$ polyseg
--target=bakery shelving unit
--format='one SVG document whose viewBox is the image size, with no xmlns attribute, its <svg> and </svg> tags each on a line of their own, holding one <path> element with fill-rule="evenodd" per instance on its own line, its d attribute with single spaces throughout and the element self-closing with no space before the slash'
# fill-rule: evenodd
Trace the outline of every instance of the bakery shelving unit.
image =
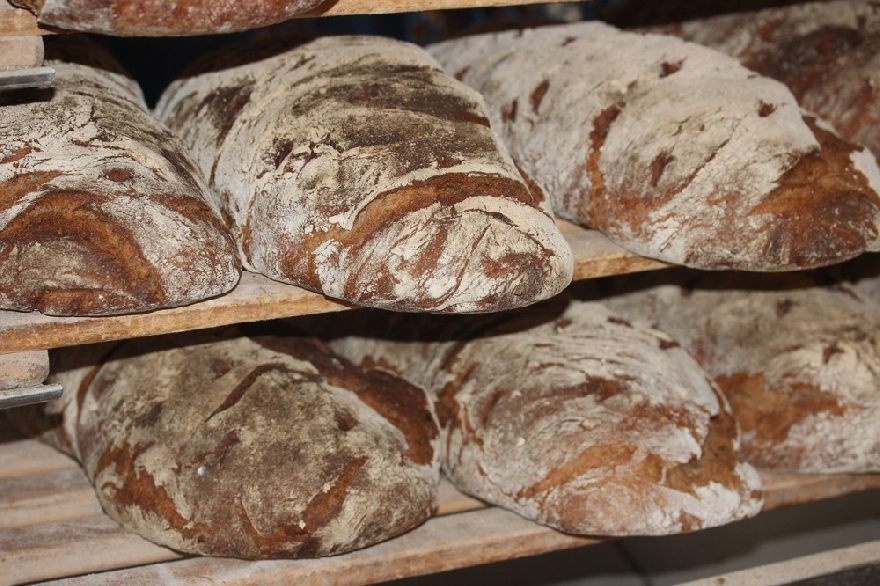
<svg viewBox="0 0 880 586">
<path fill-rule="evenodd" d="M 155 584 L 194 582 L 248 584 L 362 584 L 430 573 L 598 543 L 596 539 L 565 535 L 467 497 L 447 483 L 441 485 L 438 514 L 421 527 L 392 541 L 342 556 L 313 560 L 249 562 L 229 559 L 185 557 L 126 532 L 104 515 L 84 474 L 74 461 L 35 441 L 15 436 L 10 430 L 0 427 L 0 584 L 53 580 L 74 584 Z M 186 307 L 141 314 L 93 318 L 62 318 L 0 310 L 0 355 L 221 326 L 230 324 L 352 309 L 327 297 L 245 272 L 239 285 L 230 294 Z M 664 263 L 630 254 L 594 231 L 585 230 L 563 221 L 559 223 L 575 254 L 575 280 L 665 268 Z M 764 473 L 766 510 L 857 492 L 880 488 L 880 475 L 799 476 Z M 461 8 L 531 4 L 540 0 L 333 0 L 310 16 L 373 14 L 444 8 Z M 40 35 L 53 33 L 40 27 L 27 11 L 12 8 L 0 0 L 0 44 L 12 37 L 25 37 L 37 44 Z M 831 556 L 836 560 L 878 560 L 880 545 Z"/>
</svg>

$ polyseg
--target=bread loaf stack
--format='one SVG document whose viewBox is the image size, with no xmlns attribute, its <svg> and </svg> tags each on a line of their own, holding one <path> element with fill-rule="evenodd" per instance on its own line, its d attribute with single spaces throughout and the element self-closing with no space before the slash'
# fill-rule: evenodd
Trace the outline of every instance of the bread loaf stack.
<svg viewBox="0 0 880 586">
<path fill-rule="evenodd" d="M 138 86 L 118 71 L 111 58 L 90 45 L 67 40 L 77 46 L 60 51 L 85 63 L 50 60 L 58 75 L 53 91 L 38 95 L 6 92 L 0 99 L 0 308 L 66 315 L 99 315 L 133 312 L 183 305 L 227 292 L 238 282 L 240 267 L 233 242 L 196 167 L 171 133 L 147 113 Z M 56 51 L 49 45 L 50 59 Z"/>
<path fill-rule="evenodd" d="M 362 371 L 313 340 L 224 332 L 149 339 L 56 351 L 51 379 L 68 390 L 62 400 L 13 414 L 21 425 L 80 460 L 105 511 L 121 525 L 154 542 L 186 553 L 247 558 L 324 556 L 357 549 L 405 532 L 429 518 L 435 504 L 438 475 L 437 429 L 431 405 L 424 392 L 388 374 Z"/>
<path fill-rule="evenodd" d="M 157 108 L 158 115 L 184 139 L 221 200 L 247 267 L 273 278 L 358 304 L 402 311 L 459 312 L 495 311 L 526 305 L 557 294 L 572 280 L 572 253 L 555 225 L 541 192 L 524 179 L 490 128 L 481 97 L 444 73 L 429 55 L 413 45 L 376 37 L 327 37 L 292 49 L 282 46 L 234 50 L 202 64 L 202 70 L 171 85 Z"/>
<path fill-rule="evenodd" d="M 494 123 L 518 164 L 545 190 L 557 215 L 600 230 L 617 243 L 640 254 L 697 268 L 772 271 L 814 267 L 843 260 L 880 246 L 880 173 L 870 153 L 841 139 L 830 127 L 800 108 L 791 93 L 780 83 L 758 76 L 721 53 L 669 37 L 625 33 L 599 23 L 574 24 L 466 37 L 434 46 L 430 50 L 449 71 L 485 95 Z"/>
<path fill-rule="evenodd" d="M 331 336 L 334 350 L 367 368 L 389 371 L 427 389 L 436 402 L 444 437 L 443 471 L 463 491 L 547 525 L 570 533 L 604 535 L 659 535 L 716 526 L 758 513 L 760 481 L 752 468 L 738 461 L 738 430 L 725 401 L 695 361 L 664 333 L 626 322 L 596 303 L 577 303 L 545 306 L 511 315 L 499 315 L 479 319 L 394 317 L 377 314 L 329 322 L 325 317 L 311 326 Z"/>
</svg>

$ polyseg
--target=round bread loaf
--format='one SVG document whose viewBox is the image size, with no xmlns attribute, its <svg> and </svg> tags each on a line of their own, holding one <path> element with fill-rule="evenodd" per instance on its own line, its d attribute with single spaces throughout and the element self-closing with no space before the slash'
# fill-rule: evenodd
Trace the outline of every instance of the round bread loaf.
<svg viewBox="0 0 880 586">
<path fill-rule="evenodd" d="M 556 226 L 539 190 L 529 187 L 490 128 L 481 96 L 446 75 L 426 52 L 413 45 L 377 37 L 328 37 L 291 49 L 283 45 L 234 50 L 202 63 L 200 72 L 171 84 L 157 107 L 158 115 L 184 139 L 216 192 L 236 233 L 245 265 L 270 277 L 361 305 L 416 312 L 486 312 L 521 306 L 558 294 L 571 280 L 573 262 L 570 248 Z"/>
<path fill-rule="evenodd" d="M 47 409 L 57 414 L 47 435 L 78 457 L 94 485 L 103 509 L 123 526 L 156 543 L 187 553 L 245 558 L 310 557 L 337 554 L 386 540 L 423 523 L 433 511 L 439 472 L 438 433 L 431 405 L 424 392 L 386 373 L 362 371 L 313 340 L 211 333 L 168 337 L 55 353 L 56 373 L 50 378 L 67 388 L 66 400 Z"/>
<path fill-rule="evenodd" d="M 631 319 L 644 321 L 668 332 L 696 356 L 725 393 L 743 432 L 743 455 L 760 467 L 808 473 L 858 473 L 880 471 L 880 429 L 875 423 L 880 414 L 880 311 L 847 289 L 820 287 L 805 277 L 749 279 L 739 275 L 723 281 L 704 281 L 686 286 L 664 285 L 607 299 L 608 306 Z"/>
<path fill-rule="evenodd" d="M 726 15 L 669 26 L 659 30 L 720 50 L 736 58 L 750 69 L 783 82 L 791 90 L 802 106 L 828 120 L 845 139 L 866 146 L 880 157 L 880 95 L 876 90 L 880 85 L 880 4 L 858 0 L 840 0 L 801 4 L 746 13 Z"/>
<path fill-rule="evenodd" d="M 54 89 L 47 94 L 6 92 L 0 100 L 0 308 L 63 315 L 102 315 L 133 312 L 183 305 L 225 293 L 236 285 L 241 271 L 234 242 L 223 224 L 201 176 L 174 136 L 147 112 L 137 84 L 113 69 L 112 59 L 88 45 L 77 43 L 79 58 L 98 64 L 94 66 L 49 60 L 57 75 Z"/>
<path fill-rule="evenodd" d="M 791 93 L 780 83 L 757 75 L 722 53 L 670 37 L 625 33 L 600 23 L 577 23 L 467 37 L 435 45 L 430 50 L 449 71 L 485 95 L 492 119 L 515 160 L 547 194 L 557 215 L 600 230 L 620 245 L 642 255 L 703 269 L 787 270 L 825 265 L 880 247 L 880 171 L 871 153 L 840 139 L 829 126 L 801 110 Z"/>
<path fill-rule="evenodd" d="M 738 461 L 738 429 L 723 398 L 696 362 L 664 333 L 627 323 L 597 304 L 577 302 L 560 312 L 555 306 L 478 320 L 386 318 L 378 315 L 364 332 L 383 332 L 377 338 L 345 331 L 350 322 L 340 325 L 330 345 L 363 366 L 395 372 L 429 389 L 434 396 L 445 437 L 444 472 L 460 490 L 565 532 L 602 535 L 659 535 L 715 526 L 755 514 L 760 510 L 759 479 L 753 468 Z"/>
</svg>

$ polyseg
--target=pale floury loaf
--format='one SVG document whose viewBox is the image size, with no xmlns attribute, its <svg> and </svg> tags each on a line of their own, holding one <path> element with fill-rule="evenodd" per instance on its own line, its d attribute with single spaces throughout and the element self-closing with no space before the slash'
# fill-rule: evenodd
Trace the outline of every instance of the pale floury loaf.
<svg viewBox="0 0 880 586">
<path fill-rule="evenodd" d="M 842 0 L 802 4 L 747 13 L 726 15 L 667 26 L 659 30 L 720 50 L 736 58 L 751 69 L 785 83 L 802 105 L 832 123 L 843 138 L 867 146 L 876 156 L 880 154 L 880 3 L 861 0 Z"/>
<path fill-rule="evenodd" d="M 312 339 L 241 334 L 229 331 L 175 336 L 56 351 L 50 380 L 64 385 L 65 397 L 48 405 L 9 412 L 20 425 L 80 460 L 105 511 L 124 527 L 152 541 L 185 553 L 245 558 L 312 557 L 342 553 L 394 537 L 424 522 L 434 511 L 439 470 L 438 433 L 432 406 L 423 391 L 387 373 L 362 371 Z"/>
<path fill-rule="evenodd" d="M 78 43 L 66 52 L 97 66 L 50 59 L 57 75 L 54 89 L 46 93 L 7 93 L 0 97 L 0 308 L 68 315 L 98 315 L 141 311 L 187 304 L 224 293 L 238 282 L 240 267 L 233 240 L 223 223 L 200 174 L 173 135 L 147 112 L 137 84 L 114 70 L 112 60 L 92 45 Z M 49 57 L 62 53 L 50 44 Z"/>
<path fill-rule="evenodd" d="M 880 311 L 846 287 L 824 287 L 805 277 L 750 279 L 738 274 L 720 282 L 695 279 L 684 287 L 677 284 L 660 285 L 611 296 L 604 302 L 621 315 L 665 330 L 689 350 L 716 380 L 730 402 L 743 434 L 743 453 L 751 462 L 761 467 L 809 473 L 856 473 L 880 471 L 880 430 L 875 423 L 880 415 Z"/>
<path fill-rule="evenodd" d="M 11 4 L 29 9 L 37 15 L 41 24 L 64 29 L 113 35 L 134 36 L 194 35 L 224 33 L 266 26 L 280 22 L 319 7 L 326 0 L 251 0 L 244 2 L 229 0 L 10 0 Z"/>
<path fill-rule="evenodd" d="M 403 311 L 474 312 L 498 310 L 525 305 L 558 293 L 572 280 L 572 252 L 559 232 L 539 190 L 529 187 L 490 128 L 481 97 L 442 72 L 436 62 L 419 47 L 379 37 L 328 37 L 294 48 L 283 47 L 234 50 L 202 64 L 202 71 L 173 83 L 160 102 L 156 112 L 185 140 L 223 203 L 224 211 L 237 236 L 246 266 L 274 278 L 359 304 Z"/>
<path fill-rule="evenodd" d="M 364 367 L 390 371 L 428 389 L 435 398 L 444 438 L 443 471 L 459 489 L 547 525 L 571 533 L 605 535 L 657 535 L 715 526 L 755 514 L 760 509 L 759 480 L 753 468 L 738 461 L 738 430 L 727 405 L 705 373 L 690 356 L 662 332 L 627 323 L 596 303 L 576 302 L 480 319 L 353 316 L 327 327 L 327 319 L 318 320 L 334 349 Z"/>
<path fill-rule="evenodd" d="M 670 37 L 625 33 L 601 23 L 574 24 L 466 37 L 429 48 L 447 70 L 485 95 L 493 122 L 519 165 L 545 190 L 557 215 L 599 229 L 621 245 L 640 254 L 704 269 L 786 270 L 829 264 L 877 247 L 880 222 L 880 171 L 869 152 L 841 140 L 827 125 L 801 110 L 790 92 L 779 82 L 758 76 L 724 54 Z"/>
</svg>

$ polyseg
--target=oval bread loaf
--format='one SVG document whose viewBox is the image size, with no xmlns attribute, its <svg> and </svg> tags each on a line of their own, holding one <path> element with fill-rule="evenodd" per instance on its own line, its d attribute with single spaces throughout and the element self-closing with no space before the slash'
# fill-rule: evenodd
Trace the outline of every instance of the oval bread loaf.
<svg viewBox="0 0 880 586">
<path fill-rule="evenodd" d="M 743 434 L 743 452 L 749 461 L 761 467 L 808 473 L 859 473 L 880 471 L 880 431 L 876 424 L 880 411 L 880 312 L 847 289 L 821 287 L 805 277 L 749 280 L 740 275 L 723 281 L 700 281 L 686 286 L 664 285 L 610 297 L 606 303 L 615 311 L 634 320 L 644 321 L 668 332 L 692 352 L 718 383 L 731 404 Z"/>
<path fill-rule="evenodd" d="M 233 0 L 177 0 L 172 2 L 163 0 L 11 0 L 12 4 L 27 8 L 36 14 L 41 24 L 64 29 L 120 36 L 144 36 L 191 35 L 225 33 L 261 27 L 281 22 L 319 7 L 326 0 L 250 0 L 244 3 Z"/>
<path fill-rule="evenodd" d="M 760 508 L 759 479 L 753 468 L 738 461 L 738 431 L 728 407 L 702 369 L 678 345 L 661 332 L 629 324 L 595 303 L 573 303 L 561 312 L 555 306 L 478 320 L 443 318 L 416 319 L 376 317 L 362 335 L 348 328 L 349 319 L 333 334 L 332 347 L 363 366 L 391 371 L 427 388 L 434 395 L 445 438 L 444 472 L 461 490 L 565 532 L 602 535 L 658 535 L 715 526 L 755 514 Z"/>
<path fill-rule="evenodd" d="M 788 270 L 829 264 L 880 247 L 880 172 L 871 153 L 841 140 L 826 124 L 801 111 L 791 93 L 779 83 L 752 73 L 727 55 L 669 37 L 625 33 L 600 23 L 580 23 L 462 38 L 433 46 L 430 50 L 449 71 L 485 95 L 494 123 L 518 164 L 545 190 L 557 215 L 600 230 L 617 243 L 639 254 L 703 269 Z"/>
<path fill-rule="evenodd" d="M 244 263 L 257 272 L 347 301 L 401 311 L 475 312 L 499 310 L 525 305 L 557 294 L 572 280 L 572 253 L 546 208 L 541 192 L 528 186 L 489 127 L 482 100 L 477 94 L 446 75 L 426 52 L 412 45 L 377 37 L 327 37 L 293 49 L 283 48 L 271 55 L 230 52 L 202 65 L 205 71 L 173 83 L 160 102 L 157 112 L 185 141 L 223 202 L 225 213 L 235 227 Z"/>
<path fill-rule="evenodd" d="M 296 338 L 209 333 L 142 340 L 93 348 L 56 351 L 56 370 L 51 379 L 67 388 L 66 399 L 46 409 L 56 417 L 42 423 L 44 437 L 80 459 L 105 511 L 123 526 L 152 541 L 186 553 L 247 558 L 324 556 L 361 548 L 403 533 L 425 521 L 433 511 L 439 473 L 438 432 L 431 405 L 422 391 L 386 373 L 362 371 L 314 341 Z M 33 430 L 33 412 L 22 411 L 21 419 Z"/>
<path fill-rule="evenodd" d="M 844 139 L 869 147 L 875 155 L 880 156 L 880 94 L 876 91 L 880 84 L 880 4 L 858 0 L 838 0 L 767 9 L 756 12 L 726 15 L 664 27 L 660 30 L 729 54 L 753 70 L 783 82 L 793 93 L 803 107 L 829 120 Z"/>
<path fill-rule="evenodd" d="M 44 95 L 5 93 L 0 102 L 0 308 L 65 315 L 100 315 L 133 312 L 183 305 L 228 292 L 237 282 L 241 271 L 233 241 L 223 224 L 197 169 L 172 134 L 148 114 L 136 84 L 121 74 L 103 68 L 113 66 L 112 61 L 88 45 L 77 46 L 95 54 L 99 67 L 49 60 L 57 74 L 54 90 Z"/>
</svg>

